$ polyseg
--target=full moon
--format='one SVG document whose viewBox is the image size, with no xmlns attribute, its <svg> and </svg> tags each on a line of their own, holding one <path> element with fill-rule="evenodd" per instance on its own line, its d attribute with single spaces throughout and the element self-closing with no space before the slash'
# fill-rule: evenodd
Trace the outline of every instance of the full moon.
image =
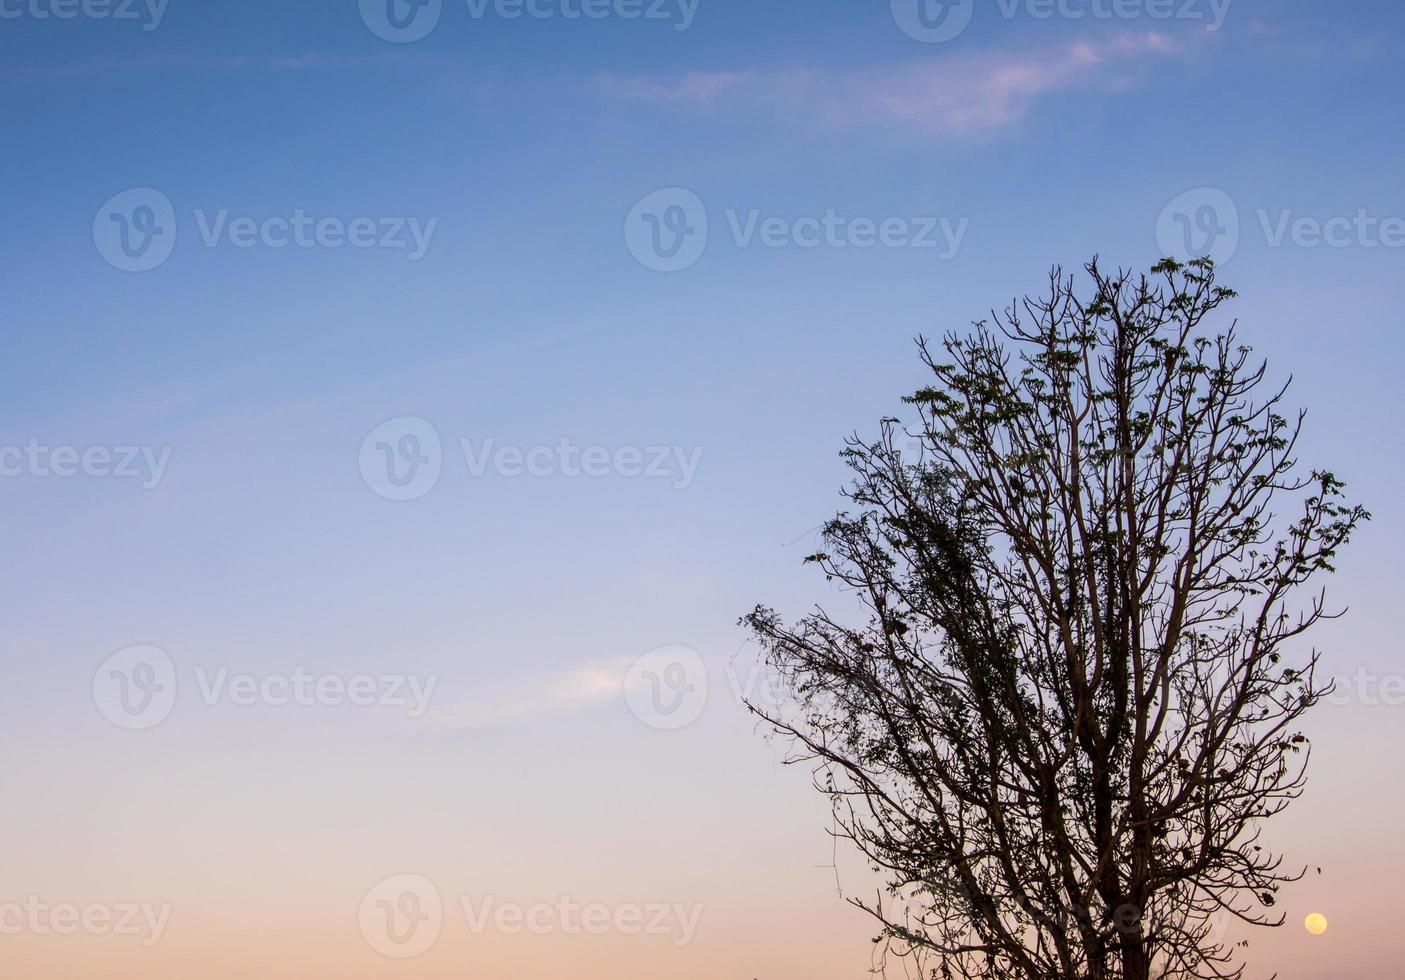
<svg viewBox="0 0 1405 980">
<path fill-rule="evenodd" d="M 1304 924 L 1307 931 L 1313 935 L 1323 935 L 1329 926 L 1326 917 L 1319 913 L 1312 913 L 1306 917 Z"/>
</svg>

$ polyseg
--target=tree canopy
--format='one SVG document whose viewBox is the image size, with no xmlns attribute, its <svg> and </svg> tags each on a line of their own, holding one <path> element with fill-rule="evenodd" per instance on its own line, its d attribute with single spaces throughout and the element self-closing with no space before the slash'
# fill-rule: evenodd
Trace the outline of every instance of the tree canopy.
<svg viewBox="0 0 1405 980">
<path fill-rule="evenodd" d="M 1310 750 L 1299 720 L 1329 689 L 1316 675 L 1319 653 L 1295 641 L 1330 613 L 1318 581 L 1367 512 L 1347 502 L 1333 473 L 1301 466 L 1295 454 L 1302 421 L 1230 324 L 1212 329 L 1236 293 L 1218 284 L 1211 261 L 1163 261 L 1147 274 L 1105 273 L 1094 259 L 1083 278 L 1052 271 L 1047 289 L 919 351 L 931 381 L 906 399 L 915 420 L 885 419 L 875 440 L 851 437 L 844 454 L 854 474 L 846 509 L 824 526 L 822 550 L 808 558 L 862 605 L 855 620 L 818 609 L 791 625 L 763 605 L 745 617 L 788 692 L 782 706 L 751 706 L 816 772 L 816 786 L 832 800 L 838 835 L 854 844 L 887 881 L 887 895 L 853 901 L 881 921 L 884 948 L 946 978 L 1238 977 L 1244 968 L 1218 926 L 1224 916 L 1273 926 L 1278 887 L 1301 876 L 1262 840 L 1263 824 L 1301 794 Z"/>
</svg>

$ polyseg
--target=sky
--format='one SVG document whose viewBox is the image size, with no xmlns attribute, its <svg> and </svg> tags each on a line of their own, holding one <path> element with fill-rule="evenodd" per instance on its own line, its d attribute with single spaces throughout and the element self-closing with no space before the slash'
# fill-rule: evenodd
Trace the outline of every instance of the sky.
<svg viewBox="0 0 1405 980">
<path fill-rule="evenodd" d="M 1405 874 L 1398 824 L 1405 689 L 1398 639 L 1405 205 L 1400 5 L 1286 0 L 978 0 L 966 3 L 698 0 L 327 0 L 315 3 L 189 0 L 0 0 L 0 365 L 0 527 L 3 531 L 0 715 L 0 961 L 22 978 L 435 978 L 483 976 L 851 978 L 872 967 L 871 923 L 842 901 L 872 884 L 829 839 L 826 805 L 740 705 L 767 692 L 737 618 L 763 600 L 792 617 L 834 594 L 801 560 L 840 499 L 843 437 L 873 430 L 924 379 L 912 339 L 960 328 L 1088 259 L 1142 269 L 1166 254 L 1214 254 L 1243 334 L 1309 411 L 1302 458 L 1337 473 L 1376 518 L 1346 553 L 1329 594 L 1351 612 L 1314 637 L 1343 692 L 1310 721 L 1315 763 L 1307 796 L 1269 832 L 1291 861 L 1315 871 L 1282 898 L 1286 927 L 1250 936 L 1249 977 L 1385 979 L 1405 954 L 1394 886 Z M 1310 911 L 1331 923 L 1320 937 L 1301 927 Z"/>
</svg>

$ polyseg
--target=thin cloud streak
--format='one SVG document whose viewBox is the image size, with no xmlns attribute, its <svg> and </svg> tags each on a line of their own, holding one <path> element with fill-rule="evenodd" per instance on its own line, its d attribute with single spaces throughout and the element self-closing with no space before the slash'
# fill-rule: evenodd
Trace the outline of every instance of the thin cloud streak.
<svg viewBox="0 0 1405 980">
<path fill-rule="evenodd" d="M 798 118 L 824 128 L 852 128 L 877 124 L 901 124 L 922 132 L 971 137 L 1006 127 L 1025 117 L 1042 97 L 1094 84 L 1124 84 L 1126 67 L 1143 63 L 1148 57 L 1179 57 L 1188 50 L 1187 44 L 1162 32 L 1123 33 L 1106 42 L 1081 41 L 1046 50 L 1009 54 L 962 55 L 882 69 L 838 71 L 802 70 L 722 72 L 691 72 L 674 79 L 647 79 L 607 74 L 596 78 L 596 90 L 613 101 L 656 104 L 698 112 L 732 116 L 748 112 Z"/>
<path fill-rule="evenodd" d="M 525 691 L 513 696 L 489 702 L 463 705 L 429 713 L 426 720 L 435 727 L 452 730 L 494 728 L 558 715 L 614 700 L 623 704 L 624 677 L 631 661 L 627 659 L 611 659 L 583 665 L 553 678 L 541 687 Z"/>
</svg>

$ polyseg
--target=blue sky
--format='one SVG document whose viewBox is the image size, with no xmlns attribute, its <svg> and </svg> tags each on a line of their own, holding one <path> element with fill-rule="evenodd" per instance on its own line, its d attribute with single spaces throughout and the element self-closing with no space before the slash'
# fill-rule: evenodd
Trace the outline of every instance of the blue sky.
<svg viewBox="0 0 1405 980">
<path fill-rule="evenodd" d="M 606 18 L 473 16 L 463 0 L 445 0 L 436 29 L 415 43 L 388 43 L 368 27 L 355 3 L 171 0 L 158 22 L 43 18 L 53 0 L 0 0 L 0 132 L 0 275 L 4 296 L 0 445 L 170 448 L 158 486 L 126 478 L 0 478 L 0 520 L 12 559 L 0 567 L 8 610 L 0 730 L 82 742 L 85 764 L 99 770 L 121 754 L 86 696 L 94 665 L 118 647 L 154 642 L 180 662 L 413 669 L 443 675 L 441 724 L 412 744 L 438 761 L 470 759 L 495 775 L 530 770 L 560 739 L 595 739 L 624 779 L 637 752 L 676 773 L 662 782 L 655 812 L 665 822 L 744 787 L 772 834 L 812 807 L 802 785 L 772 790 L 771 761 L 734 705 L 715 706 L 701 733 L 643 745 L 631 718 L 602 720 L 601 673 L 666 643 L 700 650 L 724 702 L 723 666 L 742 640 L 734 619 L 763 598 L 794 612 L 825 593 L 799 562 L 844 477 L 835 454 L 847 432 L 867 431 L 921 380 L 911 338 L 959 327 L 1097 253 L 1110 265 L 1148 266 L 1160 256 L 1168 205 L 1186 192 L 1215 189 L 1237 210 L 1240 243 L 1222 267 L 1244 333 L 1311 409 L 1305 458 L 1334 468 L 1378 517 L 1345 564 L 1338 588 L 1357 612 L 1336 630 L 1345 666 L 1387 670 L 1397 576 L 1402 248 L 1379 245 L 1355 224 L 1340 247 L 1314 243 L 1311 227 L 1364 214 L 1373 227 L 1405 216 L 1405 127 L 1399 107 L 1405 15 L 1397 3 L 1232 2 L 1218 30 L 1182 17 L 1037 17 L 1039 6 L 979 1 L 969 30 L 938 44 L 909 37 L 887 3 L 699 1 L 692 21 Z M 472 476 L 458 440 L 520 446 L 675 447 L 702 455 L 691 479 Z M 421 258 L 405 248 L 206 246 L 201 231 L 222 211 L 231 220 L 293 217 L 433 225 Z M 418 500 L 384 500 L 357 472 L 363 440 L 384 421 L 426 418 L 445 445 L 439 482 Z M 662 188 L 690 191 L 707 220 L 706 249 L 681 271 L 657 272 L 628 248 L 625 225 L 637 203 Z M 146 187 L 170 201 L 177 236 L 169 258 L 148 272 L 117 269 L 93 237 L 110 199 Z M 733 236 L 753 212 L 792 231 L 825 215 L 961 235 L 939 247 L 770 247 Z M 283 732 L 183 710 L 170 725 L 211 752 L 241 732 L 255 753 L 281 744 Z M 1399 732 L 1399 710 L 1367 716 L 1372 733 Z M 756 752 L 761 769 L 731 771 L 715 760 Z M 480 731 L 504 704 L 518 723 Z M 60 793 L 38 770 L 23 784 Z M 1355 771 L 1342 741 L 1337 772 Z M 1276 245 L 1273 231 L 1309 221 Z"/>
</svg>

